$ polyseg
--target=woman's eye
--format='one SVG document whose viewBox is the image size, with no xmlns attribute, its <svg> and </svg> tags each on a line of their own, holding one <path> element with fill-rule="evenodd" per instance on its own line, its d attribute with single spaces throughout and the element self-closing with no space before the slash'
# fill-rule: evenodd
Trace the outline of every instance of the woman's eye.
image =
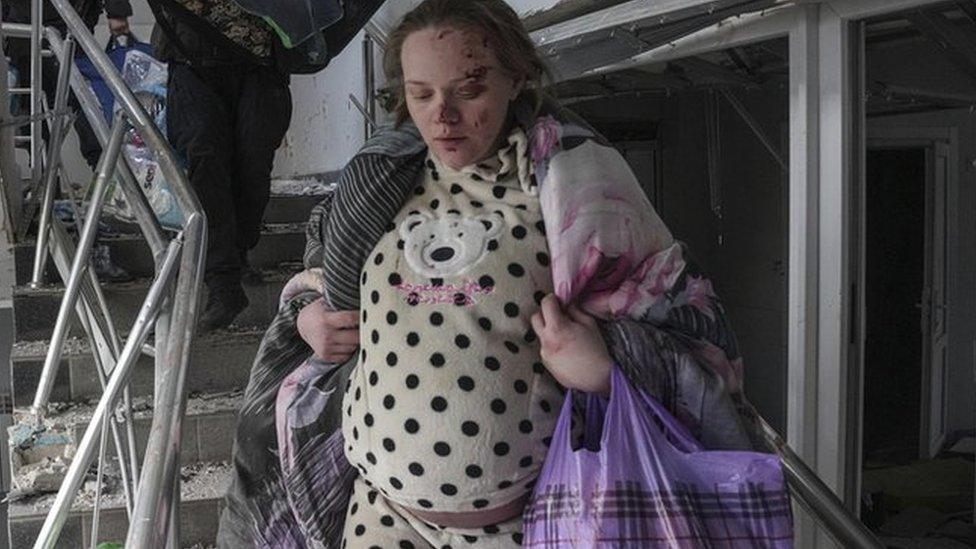
<svg viewBox="0 0 976 549">
<path fill-rule="evenodd" d="M 459 97 L 466 99 L 472 99 L 478 97 L 481 93 L 482 90 L 478 89 L 461 89 L 458 93 Z"/>
</svg>

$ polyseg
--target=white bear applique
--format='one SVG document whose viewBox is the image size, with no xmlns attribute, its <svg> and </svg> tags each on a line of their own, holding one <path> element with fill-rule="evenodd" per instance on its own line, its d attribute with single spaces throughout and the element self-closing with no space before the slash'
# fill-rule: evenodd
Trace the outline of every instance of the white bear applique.
<svg viewBox="0 0 976 549">
<path fill-rule="evenodd" d="M 478 263 L 489 252 L 488 247 L 489 241 L 500 234 L 503 220 L 498 213 L 468 217 L 463 217 L 456 213 L 449 213 L 436 219 L 426 212 L 409 214 L 400 224 L 400 234 L 404 242 L 404 252 L 407 263 L 418 275 L 435 278 L 461 274 Z"/>
</svg>

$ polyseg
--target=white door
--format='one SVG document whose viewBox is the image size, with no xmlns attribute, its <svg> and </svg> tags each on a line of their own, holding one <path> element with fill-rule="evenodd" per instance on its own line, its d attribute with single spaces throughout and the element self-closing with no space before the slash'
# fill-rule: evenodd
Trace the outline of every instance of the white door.
<svg viewBox="0 0 976 549">
<path fill-rule="evenodd" d="M 946 418 L 947 344 L 947 193 L 950 164 L 948 144 L 938 141 L 933 148 L 931 178 L 928 192 L 925 285 L 921 298 L 923 339 L 925 346 L 926 361 L 922 400 L 923 404 L 921 421 L 923 437 L 921 446 L 923 457 L 932 457 L 940 450 L 945 440 Z"/>
</svg>

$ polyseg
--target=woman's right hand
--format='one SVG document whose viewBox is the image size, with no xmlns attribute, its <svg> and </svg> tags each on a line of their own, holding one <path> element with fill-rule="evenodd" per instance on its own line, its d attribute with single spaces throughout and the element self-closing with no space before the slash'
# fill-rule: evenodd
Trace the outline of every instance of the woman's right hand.
<svg viewBox="0 0 976 549">
<path fill-rule="evenodd" d="M 324 298 L 319 298 L 306 306 L 300 311 L 297 322 L 297 328 L 300 335 L 309 345 L 317 357 L 326 361 L 340 364 L 346 362 L 356 351 L 359 345 L 359 311 L 332 311 L 327 308 Z"/>
</svg>

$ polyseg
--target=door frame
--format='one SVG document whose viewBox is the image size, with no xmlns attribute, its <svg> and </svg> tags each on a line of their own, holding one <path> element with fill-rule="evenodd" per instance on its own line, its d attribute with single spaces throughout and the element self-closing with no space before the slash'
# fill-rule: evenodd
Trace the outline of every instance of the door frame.
<svg viewBox="0 0 976 549">
<path fill-rule="evenodd" d="M 944 146 L 947 153 L 946 163 L 945 197 L 954 196 L 958 183 L 958 130 L 952 126 L 880 126 L 867 123 L 865 149 L 922 148 L 925 152 L 925 249 L 923 254 L 924 284 L 923 291 L 927 296 L 932 266 L 931 240 L 934 223 L 933 211 L 935 183 L 936 151 Z M 857 255 L 851 265 L 852 277 L 858 280 L 856 300 L 856 316 L 860 325 L 856 337 L 856 368 L 864 372 L 864 338 L 866 327 L 864 266 L 866 257 L 864 197 L 866 191 L 865 178 L 862 169 L 862 176 L 854 192 L 858 194 L 856 202 L 861 205 L 852 211 L 857 227 Z M 920 405 L 919 458 L 925 459 L 933 456 L 933 449 L 944 443 L 946 436 L 944 410 L 942 421 L 943 431 L 935 442 L 931 441 L 932 417 L 932 387 L 933 377 L 931 316 L 926 319 L 928 325 L 923 329 L 922 354 L 922 381 Z M 954 262 L 951 243 L 955 241 L 952 209 L 945 207 L 945 273 L 951 273 L 951 267 Z M 863 382 L 857 386 L 851 386 L 849 397 L 863 403 Z M 950 302 L 950 275 L 946 275 L 943 289 L 945 302 Z M 863 409 L 857 420 L 856 432 L 863 433 Z M 945 311 L 943 337 L 947 339 L 949 314 Z M 862 458 L 859 454 L 856 458 L 859 472 Z M 948 395 L 942 393 L 943 405 Z"/>
</svg>

